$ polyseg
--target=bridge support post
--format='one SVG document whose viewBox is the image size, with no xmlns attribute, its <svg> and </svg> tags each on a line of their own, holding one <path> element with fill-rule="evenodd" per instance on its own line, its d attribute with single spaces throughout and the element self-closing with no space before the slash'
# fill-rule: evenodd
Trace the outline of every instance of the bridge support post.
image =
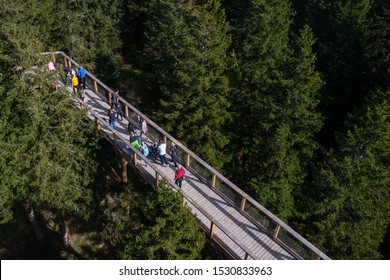
<svg viewBox="0 0 390 280">
<path fill-rule="evenodd" d="M 186 166 L 189 167 L 190 167 L 190 155 L 191 154 L 187 153 L 186 162 Z"/>
<path fill-rule="evenodd" d="M 121 160 L 121 176 L 122 182 L 126 182 L 125 183 L 128 181 L 127 174 L 127 162 L 123 156 L 120 156 Z"/>
<path fill-rule="evenodd" d="M 68 62 L 66 58 L 64 56 L 64 64 L 67 68 L 68 66 Z"/>
<path fill-rule="evenodd" d="M 156 176 L 156 186 L 159 187 L 159 174 L 156 170 L 155 174 Z"/>
<path fill-rule="evenodd" d="M 137 166 L 138 164 L 138 160 L 137 155 L 134 151 L 134 154 L 133 159 L 134 159 L 133 161 L 135 170 L 137 174 L 139 174 L 139 170 Z"/>
<path fill-rule="evenodd" d="M 94 80 L 94 87 L 95 93 L 98 93 L 98 89 L 96 80 Z"/>
<path fill-rule="evenodd" d="M 125 105 L 125 115 L 128 119 L 129 116 L 129 112 L 128 107 L 129 106 Z"/>
<path fill-rule="evenodd" d="M 114 147 L 116 152 L 118 152 L 117 147 L 117 136 L 114 132 L 113 134 L 114 138 Z"/>
<path fill-rule="evenodd" d="M 52 62 L 55 63 L 56 63 L 56 59 L 54 51 L 52 54 Z"/>
</svg>

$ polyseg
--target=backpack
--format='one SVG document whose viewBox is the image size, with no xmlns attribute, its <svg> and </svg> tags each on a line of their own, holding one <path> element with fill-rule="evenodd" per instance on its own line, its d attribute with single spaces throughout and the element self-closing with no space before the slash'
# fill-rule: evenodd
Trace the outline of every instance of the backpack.
<svg viewBox="0 0 390 280">
<path fill-rule="evenodd" d="M 132 142 L 131 141 L 131 145 L 135 148 L 138 149 L 141 147 L 140 142 L 138 139 Z"/>
</svg>

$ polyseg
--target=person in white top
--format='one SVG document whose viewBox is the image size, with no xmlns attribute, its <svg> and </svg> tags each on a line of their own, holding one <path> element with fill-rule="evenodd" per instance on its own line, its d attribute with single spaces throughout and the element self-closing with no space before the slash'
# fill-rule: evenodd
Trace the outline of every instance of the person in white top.
<svg viewBox="0 0 390 280">
<path fill-rule="evenodd" d="M 140 134 L 141 138 L 143 134 L 146 138 L 148 136 L 146 135 L 148 130 L 146 121 L 147 120 L 143 119 L 141 125 L 141 132 Z"/>
<path fill-rule="evenodd" d="M 159 143 L 159 145 L 157 149 L 158 151 L 161 163 L 163 166 L 167 166 L 169 165 L 167 160 L 166 157 L 166 144 L 160 140 Z"/>
</svg>

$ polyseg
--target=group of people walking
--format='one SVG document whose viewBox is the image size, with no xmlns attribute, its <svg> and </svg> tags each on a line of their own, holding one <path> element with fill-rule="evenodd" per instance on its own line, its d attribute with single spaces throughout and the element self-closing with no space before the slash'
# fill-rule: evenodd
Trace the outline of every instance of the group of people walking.
<svg viewBox="0 0 390 280">
<path fill-rule="evenodd" d="M 166 167 L 170 166 L 166 157 L 167 152 L 171 157 L 171 161 L 175 168 L 175 174 L 174 181 L 181 189 L 182 183 L 185 178 L 185 171 L 183 167 L 178 164 L 178 150 L 176 145 L 173 141 L 168 152 L 167 149 L 167 144 L 161 140 L 158 143 L 154 142 L 151 146 L 147 146 L 145 141 L 141 141 L 143 137 L 148 139 L 147 135 L 148 131 L 146 120 L 138 117 L 139 127 L 139 136 L 137 130 L 130 120 L 128 124 L 128 132 L 130 136 L 129 142 L 134 148 L 139 149 L 146 156 L 148 156 L 150 151 L 156 161 L 159 156 L 159 158 L 162 166 Z M 66 86 L 68 78 L 70 78 L 73 90 L 76 95 L 78 91 L 81 91 L 81 98 L 84 99 L 86 84 L 85 80 L 86 74 L 85 69 L 81 66 L 77 68 L 69 68 L 63 65 L 63 70 L 65 74 L 64 83 Z M 112 93 L 110 108 L 107 113 L 109 124 L 111 128 L 116 129 L 116 121 L 120 118 L 121 122 L 124 119 L 122 106 L 120 101 L 119 90 L 117 89 Z M 56 71 L 53 62 L 48 62 L 48 71 Z"/>
<path fill-rule="evenodd" d="M 65 85 L 67 84 L 67 80 L 70 78 L 73 90 L 73 91 L 76 95 L 79 92 L 81 92 L 80 96 L 83 100 L 84 98 L 86 86 L 86 70 L 82 67 L 84 66 L 80 66 L 77 68 L 69 68 L 65 65 L 64 64 L 62 68 L 63 70 L 65 75 L 63 80 Z"/>
</svg>

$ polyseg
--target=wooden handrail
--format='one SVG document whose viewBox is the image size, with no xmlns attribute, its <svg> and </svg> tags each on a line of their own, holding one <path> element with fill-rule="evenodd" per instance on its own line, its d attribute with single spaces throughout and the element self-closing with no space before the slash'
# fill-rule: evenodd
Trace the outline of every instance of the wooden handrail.
<svg viewBox="0 0 390 280">
<path fill-rule="evenodd" d="M 241 196 L 241 201 L 248 202 L 252 204 L 256 208 L 266 216 L 287 232 L 298 241 L 299 241 L 301 245 L 307 248 L 322 259 L 331 259 L 312 244 L 264 207 L 247 194 L 212 167 L 200 158 L 171 135 L 164 130 L 151 120 L 149 118 L 120 96 L 119 99 L 125 106 L 126 110 L 130 109 L 139 116 L 144 119 L 145 119 L 148 124 L 164 136 L 164 140 L 168 139 L 173 142 L 185 152 L 187 156 L 186 162 L 189 167 L 190 159 L 194 160 L 209 171 L 212 176 L 212 182 L 209 182 L 211 186 L 215 186 L 216 177 L 236 193 Z M 94 81 L 96 92 L 97 90 L 96 82 L 98 84 L 110 94 L 114 92 L 91 73 L 86 70 L 86 74 Z M 48 52 L 42 54 L 47 55 L 60 54 L 69 62 L 78 67 L 80 65 L 64 53 L 60 51 Z M 239 210 L 245 212 L 241 203 L 241 207 L 237 207 Z M 137 149 L 132 149 L 140 153 L 141 158 L 143 156 Z M 105 99 L 109 103 L 109 97 Z M 176 189 L 175 184 L 171 185 Z M 280 240 L 277 236 L 276 238 Z"/>
</svg>

